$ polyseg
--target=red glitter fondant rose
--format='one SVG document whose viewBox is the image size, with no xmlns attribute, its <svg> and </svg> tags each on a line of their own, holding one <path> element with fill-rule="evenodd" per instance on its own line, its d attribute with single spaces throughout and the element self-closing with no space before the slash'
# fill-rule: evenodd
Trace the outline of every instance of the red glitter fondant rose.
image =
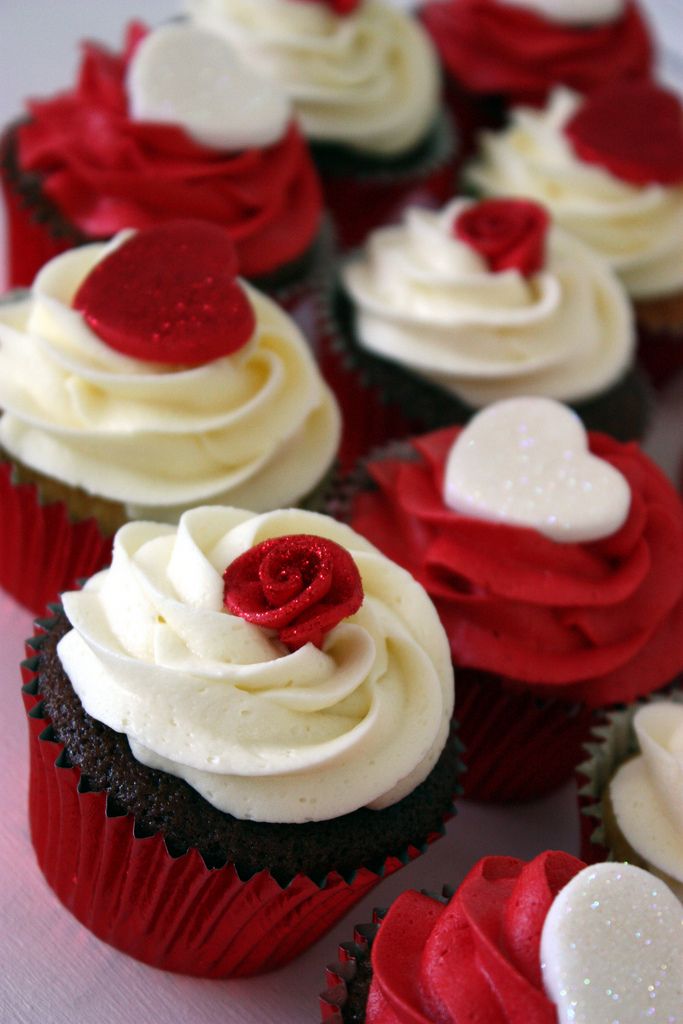
<svg viewBox="0 0 683 1024">
<path fill-rule="evenodd" d="M 485 259 L 490 270 L 496 273 L 514 268 L 527 277 L 538 272 L 544 264 L 546 236 L 549 224 L 549 216 L 543 207 L 533 201 L 518 199 L 488 199 L 470 206 L 457 216 L 453 226 L 453 232 L 456 238 L 470 246 Z"/>
<path fill-rule="evenodd" d="M 23 170 L 38 172 L 44 194 L 86 239 L 106 238 L 127 227 L 139 228 L 181 217 L 206 220 L 224 227 L 236 247 L 241 271 L 247 278 L 270 274 L 300 257 L 311 246 L 321 222 L 322 202 L 319 182 L 304 140 L 294 121 L 281 141 L 262 149 L 226 151 L 201 146 L 175 126 L 130 120 L 125 83 L 127 69 L 137 44 L 147 31 L 140 24 L 129 27 L 122 57 L 93 44 L 86 44 L 77 86 L 50 99 L 29 102 L 30 120 L 18 130 L 19 163 Z"/>
<path fill-rule="evenodd" d="M 436 899 L 414 891 L 405 892 L 392 904 L 378 931 L 372 950 L 372 980 L 366 1010 L 366 1024 L 396 1024 L 400 1021 L 478 1021 L 497 1024 L 523 1020 L 527 1024 L 557 1024 L 557 1009 L 545 994 L 541 971 L 540 943 L 544 921 L 557 894 L 586 866 L 583 862 L 563 852 L 545 852 L 528 863 L 511 857 L 485 857 L 474 866 L 446 907 Z"/>
<path fill-rule="evenodd" d="M 455 664 L 499 675 L 513 687 L 521 682 L 534 694 L 598 706 L 635 699 L 670 683 L 683 669 L 683 504 L 666 477 L 633 443 L 623 444 L 599 433 L 588 434 L 590 451 L 616 468 L 626 478 L 632 495 L 628 519 L 614 535 L 590 543 L 556 543 L 534 530 L 470 518 L 448 508 L 442 498 L 445 463 L 459 430 L 449 427 L 411 442 L 420 457 L 418 462 L 390 458 L 368 464 L 376 490 L 357 493 L 350 525 L 410 572 L 426 588 L 447 631 Z"/>
<path fill-rule="evenodd" d="M 363 601 L 363 590 L 359 572 L 349 552 L 334 542 L 319 536 L 301 534 L 269 539 L 250 549 L 231 563 L 224 572 L 224 604 L 231 613 L 257 625 L 276 630 L 280 640 L 293 651 L 310 642 L 321 648 L 326 633 L 341 621 L 357 611 Z"/>
</svg>

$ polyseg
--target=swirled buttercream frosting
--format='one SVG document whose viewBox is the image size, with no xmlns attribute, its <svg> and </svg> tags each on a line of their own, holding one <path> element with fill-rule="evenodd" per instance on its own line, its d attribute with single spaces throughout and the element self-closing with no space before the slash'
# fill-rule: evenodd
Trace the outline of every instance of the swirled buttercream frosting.
<svg viewBox="0 0 683 1024">
<path fill-rule="evenodd" d="M 543 111 L 522 107 L 512 110 L 510 126 L 499 132 L 482 132 L 479 154 L 467 172 L 469 180 L 484 195 L 529 197 L 546 205 L 559 225 L 579 237 L 611 264 L 633 299 L 659 298 L 679 292 L 683 287 L 683 184 L 666 185 L 655 180 L 639 185 L 618 176 L 599 164 L 581 158 L 566 131 L 586 101 L 568 89 L 555 89 Z M 631 109 L 627 103 L 618 116 L 623 120 Z M 666 138 L 652 154 L 666 150 Z M 606 123 L 603 133 L 608 137 L 612 129 Z M 647 135 L 648 126 L 639 129 Z"/>
<path fill-rule="evenodd" d="M 390 907 L 372 946 L 372 978 L 365 1019 L 368 1024 L 517 1024 L 552 1024 L 573 1020 L 586 1024 L 604 1024 L 617 1018 L 633 1022 L 648 1018 L 675 1021 L 683 996 L 683 920 L 679 903 L 665 885 L 648 873 L 627 864 L 602 864 L 589 867 L 565 852 L 545 852 L 527 864 L 512 857 L 485 857 L 471 870 L 447 905 L 415 891 L 404 892 Z"/>
<path fill-rule="evenodd" d="M 589 434 L 588 451 L 620 474 L 631 492 L 625 519 L 602 538 L 560 543 L 536 529 L 501 522 L 480 508 L 470 515 L 449 506 L 444 498 L 449 458 L 461 431 L 453 427 L 412 440 L 405 457 L 391 455 L 368 462 L 371 486 L 357 490 L 352 506 L 351 525 L 412 573 L 432 597 L 448 634 L 455 664 L 491 673 L 527 687 L 540 695 L 604 706 L 655 691 L 674 679 L 683 667 L 683 580 L 678 568 L 683 558 L 683 505 L 667 478 L 633 443 L 622 444 L 602 434 Z M 593 483 L 572 468 L 560 449 L 556 457 L 566 468 L 545 480 L 528 472 L 527 498 L 578 487 L 589 505 Z M 523 480 L 502 466 L 500 501 Z M 527 454 L 532 461 L 539 430 L 529 432 Z"/>
<path fill-rule="evenodd" d="M 260 86 L 230 55 L 224 41 L 172 24 L 150 33 L 140 25 L 130 26 L 123 54 L 115 54 L 94 43 L 86 43 L 76 86 L 50 98 L 28 102 L 29 120 L 17 129 L 19 167 L 39 175 L 42 192 L 68 222 L 87 239 L 108 238 L 124 228 L 140 228 L 179 217 L 203 219 L 224 227 L 237 249 L 242 274 L 250 278 L 268 275 L 301 257 L 311 246 L 321 225 L 322 201 L 318 178 L 298 126 L 287 114 L 287 103 Z M 186 53 L 181 74 L 172 61 L 178 52 Z"/>
<path fill-rule="evenodd" d="M 349 14 L 337 14 L 329 4 L 289 0 L 185 0 L 191 19 L 226 36 L 258 71 L 280 83 L 290 97 L 307 136 L 316 141 L 341 144 L 363 152 L 385 156 L 399 155 L 420 142 L 428 133 L 437 115 L 439 83 L 436 55 L 424 30 L 416 21 L 381 0 L 364 0 Z"/>
<path fill-rule="evenodd" d="M 91 579 L 82 591 L 64 595 L 65 612 L 74 629 L 59 642 L 58 655 L 87 713 L 127 737 L 137 760 L 184 779 L 213 805 L 240 818 L 276 822 L 301 822 L 336 817 L 364 806 L 379 810 L 402 799 L 430 774 L 446 742 L 453 705 L 453 675 L 447 641 L 433 605 L 420 585 L 349 528 L 324 516 L 292 509 L 258 515 L 233 508 L 201 507 L 184 513 L 177 528 L 148 522 L 129 523 L 116 534 L 112 566 Z M 299 533 L 325 538 L 348 550 L 359 572 L 364 596 L 359 609 L 329 629 L 320 648 L 309 642 L 290 652 L 276 633 L 225 610 L 223 573 L 234 561 L 262 542 Z"/>
<path fill-rule="evenodd" d="M 381 358 L 400 363 L 475 407 L 515 395 L 543 395 L 568 402 L 591 397 L 612 386 L 631 365 L 634 341 L 632 318 L 626 294 L 605 261 L 568 233 L 554 227 L 548 233 L 545 258 L 539 270 L 527 276 L 515 269 L 493 271 L 482 255 L 456 235 L 455 227 L 477 204 L 459 198 L 437 212 L 411 208 L 400 225 L 376 230 L 360 255 L 348 262 L 343 281 L 355 304 L 355 333 L 360 344 Z"/>
<path fill-rule="evenodd" d="M 149 362 L 123 354 L 99 338 L 72 301 L 85 280 L 98 268 L 104 268 L 109 254 L 122 252 L 129 234 L 123 232 L 109 244 L 97 243 L 60 255 L 43 268 L 27 296 L 2 306 L 0 317 L 0 443 L 9 454 L 33 470 L 123 505 L 129 518 L 149 517 L 174 522 L 182 511 L 195 504 L 237 502 L 258 511 L 297 502 L 317 485 L 335 457 L 341 423 L 335 402 L 319 374 L 303 336 L 290 318 L 266 297 L 244 283 L 242 290 L 256 322 L 251 334 L 237 351 L 198 366 L 183 366 Z"/>
</svg>

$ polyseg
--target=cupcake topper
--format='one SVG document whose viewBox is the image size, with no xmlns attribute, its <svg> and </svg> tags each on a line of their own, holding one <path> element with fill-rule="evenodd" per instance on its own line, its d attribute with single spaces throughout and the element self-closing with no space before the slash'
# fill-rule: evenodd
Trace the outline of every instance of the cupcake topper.
<svg viewBox="0 0 683 1024">
<path fill-rule="evenodd" d="M 269 539 L 245 552 L 228 566 L 224 574 L 224 604 L 231 613 L 257 625 L 276 630 L 279 639 L 293 651 L 310 642 L 321 648 L 325 634 L 341 621 L 357 611 L 363 600 L 363 589 L 359 572 L 350 553 L 333 541 L 318 536 L 302 534 Z"/>
<path fill-rule="evenodd" d="M 629 864 L 603 863 L 586 868 L 574 877 L 557 895 L 546 917 L 541 938 L 541 957 L 546 991 L 557 1007 L 557 1020 L 589 1024 L 644 1021 L 673 1022 L 679 1020 L 683 1003 L 683 910 L 678 900 L 665 884 L 651 874 Z"/>
<path fill-rule="evenodd" d="M 532 201 L 524 199 L 488 199 L 470 205 L 458 214 L 453 224 L 453 234 L 460 241 L 465 243 L 483 257 L 491 271 L 517 270 L 526 277 L 538 272 L 544 265 L 546 236 L 549 224 L 549 216 L 543 207 Z"/>
<path fill-rule="evenodd" d="M 615 20 L 623 14 L 625 7 L 625 0 L 501 0 L 505 5 L 521 7 L 535 13 L 546 19 L 569 25 L 591 25 Z"/>
<path fill-rule="evenodd" d="M 200 27 L 183 23 L 169 23 L 148 34 L 137 46 L 128 68 L 127 85 L 131 118 L 137 121 L 164 123 L 181 127 L 196 143 L 217 149 L 234 150 L 272 145 L 284 137 L 291 114 L 289 102 L 284 93 L 273 83 L 258 76 L 242 62 L 226 40 Z"/>
<path fill-rule="evenodd" d="M 589 452 L 586 431 L 576 414 L 558 402 L 543 398 L 518 398 L 497 403 L 477 414 L 461 432 L 451 450 L 446 465 L 444 484 L 444 502 L 451 508 L 465 515 L 515 526 L 533 528 L 552 540 L 562 543 L 592 541 L 614 534 L 625 523 L 630 507 L 630 489 L 624 477 L 608 463 Z"/>
<path fill-rule="evenodd" d="M 216 226 L 199 221 L 177 221 L 136 232 L 107 253 L 81 284 L 73 300 L 73 307 L 80 311 L 93 332 L 110 347 L 127 356 L 149 362 L 195 366 L 231 354 L 245 345 L 254 334 L 255 316 L 246 294 L 236 279 L 237 261 L 234 248 L 226 232 Z"/>
<path fill-rule="evenodd" d="M 576 154 L 582 161 L 602 167 L 621 180 L 639 186 L 655 183 L 671 186 L 683 183 L 683 106 L 674 94 L 650 81 L 625 81 L 614 83 L 587 98 L 565 126 L 565 132 Z"/>
</svg>

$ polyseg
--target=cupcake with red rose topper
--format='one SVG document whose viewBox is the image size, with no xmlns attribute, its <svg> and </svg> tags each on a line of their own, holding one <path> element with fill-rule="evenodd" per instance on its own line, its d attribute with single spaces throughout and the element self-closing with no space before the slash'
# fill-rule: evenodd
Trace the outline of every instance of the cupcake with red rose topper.
<svg viewBox="0 0 683 1024">
<path fill-rule="evenodd" d="M 329 229 L 324 228 L 320 182 L 286 96 L 244 65 L 226 41 L 196 26 L 173 22 L 150 31 L 137 22 L 128 27 L 123 53 L 113 53 L 96 43 L 86 43 L 76 85 L 52 97 L 27 102 L 27 119 L 8 128 L 2 145 L 1 160 L 8 221 L 10 285 L 28 285 L 46 260 L 68 247 L 113 237 L 121 229 L 146 227 L 179 218 L 203 219 L 222 227 L 236 248 L 241 274 L 273 297 L 285 300 L 294 286 L 311 290 L 332 259 Z"/>
<path fill-rule="evenodd" d="M 636 0 L 477 0 L 428 0 L 420 11 L 422 19 L 434 42 L 445 70 L 449 102 L 470 135 L 479 127 L 501 125 L 510 107 L 519 104 L 542 105 L 554 87 L 561 84 L 585 95 L 615 80 L 647 78 L 653 70 L 654 50 L 648 26 Z"/>
<path fill-rule="evenodd" d="M 489 856 L 478 861 L 454 893 L 446 887 L 443 898 L 415 891 L 404 891 L 386 912 L 376 912 L 374 923 L 355 929 L 354 942 L 341 945 L 338 962 L 327 967 L 327 987 L 320 997 L 320 1020 L 326 1024 L 455 1024 L 468 1020 L 493 1024 L 555 1024 L 571 1020 L 600 1024 L 618 1019 L 631 1022 L 648 1019 L 653 1011 L 664 1020 L 676 1021 L 683 998 L 683 922 L 677 897 L 657 878 L 630 864 L 601 864 L 589 867 L 567 853 L 548 850 L 526 863 L 513 857 Z"/>
<path fill-rule="evenodd" d="M 426 586 L 447 632 L 458 677 L 455 714 L 465 747 L 465 795 L 477 799 L 502 800 L 529 799 L 548 792 L 569 778 L 580 761 L 597 712 L 658 691 L 675 681 L 683 670 L 683 582 L 678 568 L 683 557 L 683 504 L 666 477 L 634 443 L 623 444 L 599 433 L 586 434 L 579 420 L 567 407 L 543 398 L 519 398 L 497 403 L 480 412 L 465 428 L 447 428 L 377 452 L 354 475 L 334 511 Z"/>
<path fill-rule="evenodd" d="M 451 195 L 461 151 L 440 103 L 438 59 L 427 34 L 417 20 L 384 0 L 233 0 L 186 0 L 185 5 L 191 20 L 226 37 L 251 66 L 280 85 L 292 100 L 322 178 L 326 205 L 333 214 L 339 239 L 346 248 L 360 244 L 372 228 L 399 218 L 403 209 L 410 204 L 438 206 Z"/>
<path fill-rule="evenodd" d="M 666 379 L 683 364 L 683 107 L 677 96 L 655 83 L 622 82 L 606 87 L 586 99 L 565 89 L 555 91 L 542 111 L 521 107 L 513 110 L 510 127 L 498 133 L 482 133 L 480 153 L 466 173 L 469 182 L 484 196 L 525 196 L 545 204 L 558 224 L 581 239 L 607 260 L 619 276 L 633 303 L 639 331 L 639 356 L 657 383 Z"/>
<path fill-rule="evenodd" d="M 350 364 L 359 368 L 389 402 L 399 404 L 417 432 L 464 421 L 484 405 L 516 395 L 540 395 L 570 403 L 590 428 L 602 430 L 624 440 L 644 435 L 650 404 L 646 380 L 633 366 L 634 326 L 627 295 L 604 259 L 552 222 L 549 212 L 538 203 L 518 198 L 478 201 L 458 197 L 438 212 L 410 209 L 401 225 L 375 231 L 362 252 L 346 263 L 335 299 L 332 344 Z"/>
<path fill-rule="evenodd" d="M 415 857 L 442 832 L 457 789 L 458 745 L 452 730 L 453 676 L 445 633 L 423 588 L 348 527 L 313 512 L 291 509 L 258 514 L 234 508 L 207 506 L 186 511 L 177 526 L 132 521 L 116 533 L 112 565 L 69 594 L 33 644 L 37 653 L 25 666 L 31 754 L 31 833 L 40 868 L 61 901 L 89 930 L 121 950 L 159 968 L 207 977 L 246 975 L 277 968 L 301 952 L 376 884 Z"/>
<path fill-rule="evenodd" d="M 171 522 L 193 504 L 234 502 L 259 510 L 311 501 L 335 457 L 341 427 L 338 409 L 295 323 L 269 299 L 237 277 L 237 256 L 226 232 L 202 221 L 181 221 L 117 235 L 111 243 L 95 243 L 57 256 L 42 269 L 29 293 L 17 293 L 0 307 L 0 444 L 2 454 L 1 585 L 37 612 L 62 588 L 106 562 L 114 530 L 129 519 L 145 517 Z M 71 523 L 89 521 L 95 532 L 91 546 L 81 544 Z M 29 563 L 41 565 L 40 574 L 26 569 Z"/>
</svg>

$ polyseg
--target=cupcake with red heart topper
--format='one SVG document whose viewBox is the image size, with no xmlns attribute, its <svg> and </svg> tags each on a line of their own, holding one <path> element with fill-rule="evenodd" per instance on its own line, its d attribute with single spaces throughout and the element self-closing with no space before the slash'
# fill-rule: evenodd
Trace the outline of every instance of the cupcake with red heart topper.
<svg viewBox="0 0 683 1024">
<path fill-rule="evenodd" d="M 470 133 L 479 126 L 501 124 L 509 107 L 518 104 L 542 104 L 554 87 L 561 84 L 586 95 L 615 80 L 646 78 L 653 70 L 653 45 L 647 24 L 635 0 L 482 0 L 427 0 L 420 15 L 436 46 L 446 74 L 447 92 L 452 106 Z"/>
<path fill-rule="evenodd" d="M 447 633 L 458 674 L 456 714 L 465 748 L 465 795 L 481 799 L 528 799 L 549 791 L 567 779 L 581 759 L 596 712 L 666 688 L 683 672 L 683 503 L 661 471 L 633 443 L 622 444 L 600 433 L 587 434 L 578 419 L 567 407 L 543 398 L 520 398 L 498 403 L 479 413 L 464 429 L 448 428 L 378 452 L 356 474 L 337 513 L 423 584 L 435 603 Z"/>
<path fill-rule="evenodd" d="M 5 133 L 1 156 L 8 222 L 10 284 L 26 286 L 49 257 L 78 244 L 107 239 L 126 228 L 142 228 L 179 218 L 203 219 L 222 227 L 235 246 L 241 274 L 274 297 L 295 285 L 311 287 L 314 279 L 325 270 L 332 256 L 328 229 L 323 228 L 321 185 L 288 100 L 278 88 L 246 67 L 226 41 L 198 27 L 175 22 L 150 31 L 138 23 L 128 27 L 123 53 L 112 53 L 96 43 L 86 43 L 76 85 L 51 98 L 28 101 L 26 118 Z"/>
<path fill-rule="evenodd" d="M 252 67 L 280 85 L 291 98 L 321 174 L 326 204 L 333 214 L 340 242 L 347 247 L 358 245 L 373 227 L 398 219 L 403 209 L 410 204 L 438 206 L 452 194 L 460 150 L 440 104 L 438 59 L 427 34 L 417 20 L 384 0 L 219 0 L 186 0 L 185 6 L 191 20 L 225 36 Z"/>
<path fill-rule="evenodd" d="M 409 890 L 400 895 L 386 912 L 376 912 L 374 923 L 356 929 L 353 942 L 341 945 L 338 962 L 327 967 L 327 987 L 320 1000 L 320 1020 L 326 1024 L 455 1024 L 468 1021 L 486 1024 L 558 1024 L 572 1020 L 586 1024 L 631 1023 L 652 1018 L 676 1022 L 683 999 L 683 923 L 680 904 L 669 888 L 648 872 L 627 864 L 601 864 L 590 867 L 566 853 L 548 850 L 526 863 L 513 857 L 487 856 L 477 863 L 456 890 L 444 889 L 444 898 Z"/>
<path fill-rule="evenodd" d="M 664 380 L 683 365 L 683 106 L 674 94 L 655 84 L 621 82 L 605 88 L 585 99 L 565 89 L 555 91 L 542 111 L 521 107 L 513 110 L 510 127 L 498 133 L 482 133 L 480 153 L 467 171 L 468 180 L 480 193 L 490 196 L 525 196 L 547 205 L 557 223 L 577 236 L 607 259 L 622 281 L 633 303 L 640 335 L 640 357 L 657 382 Z"/>
<path fill-rule="evenodd" d="M 60 900 L 90 931 L 124 952 L 159 968 L 206 977 L 247 975 L 277 968 L 299 954 L 377 883 L 415 857 L 442 832 L 457 789 L 458 745 L 452 730 L 453 676 L 445 633 L 424 588 L 347 527 L 319 514 L 292 509 L 256 514 L 234 508 L 207 506 L 184 512 L 177 527 L 151 522 L 127 523 L 116 535 L 112 565 L 63 598 L 63 605 L 34 642 L 36 654 L 25 666 L 31 754 L 30 831 L 40 868 Z"/>
<path fill-rule="evenodd" d="M 605 260 L 553 222 L 547 209 L 535 202 L 516 198 L 478 201 L 458 197 L 438 212 L 410 209 L 401 225 L 375 231 L 362 251 L 346 263 L 334 301 L 330 361 L 344 362 L 362 372 L 388 402 L 398 405 L 416 432 L 463 422 L 479 408 L 511 396 L 536 394 L 572 404 L 589 428 L 602 430 L 624 440 L 643 436 L 651 404 L 645 377 L 633 367 L 635 334 L 628 296 Z M 348 400 L 332 372 L 329 376 L 345 412 L 360 403 L 360 395 Z"/>
<path fill-rule="evenodd" d="M 237 277 L 237 256 L 226 232 L 202 221 L 181 221 L 117 235 L 111 243 L 93 243 L 53 258 L 38 275 L 30 292 L 14 294 L 0 309 L 0 447 L 2 454 L 1 584 L 23 603 L 37 611 L 63 587 L 105 563 L 114 531 L 129 519 L 146 517 L 174 523 L 183 510 L 197 504 L 234 502 L 259 510 L 315 500 L 314 495 L 335 457 L 340 431 L 339 411 L 297 326 L 275 303 Z M 92 542 L 82 543 L 79 530 L 93 530 Z M 41 572 L 26 571 L 29 557 Z"/>
</svg>

